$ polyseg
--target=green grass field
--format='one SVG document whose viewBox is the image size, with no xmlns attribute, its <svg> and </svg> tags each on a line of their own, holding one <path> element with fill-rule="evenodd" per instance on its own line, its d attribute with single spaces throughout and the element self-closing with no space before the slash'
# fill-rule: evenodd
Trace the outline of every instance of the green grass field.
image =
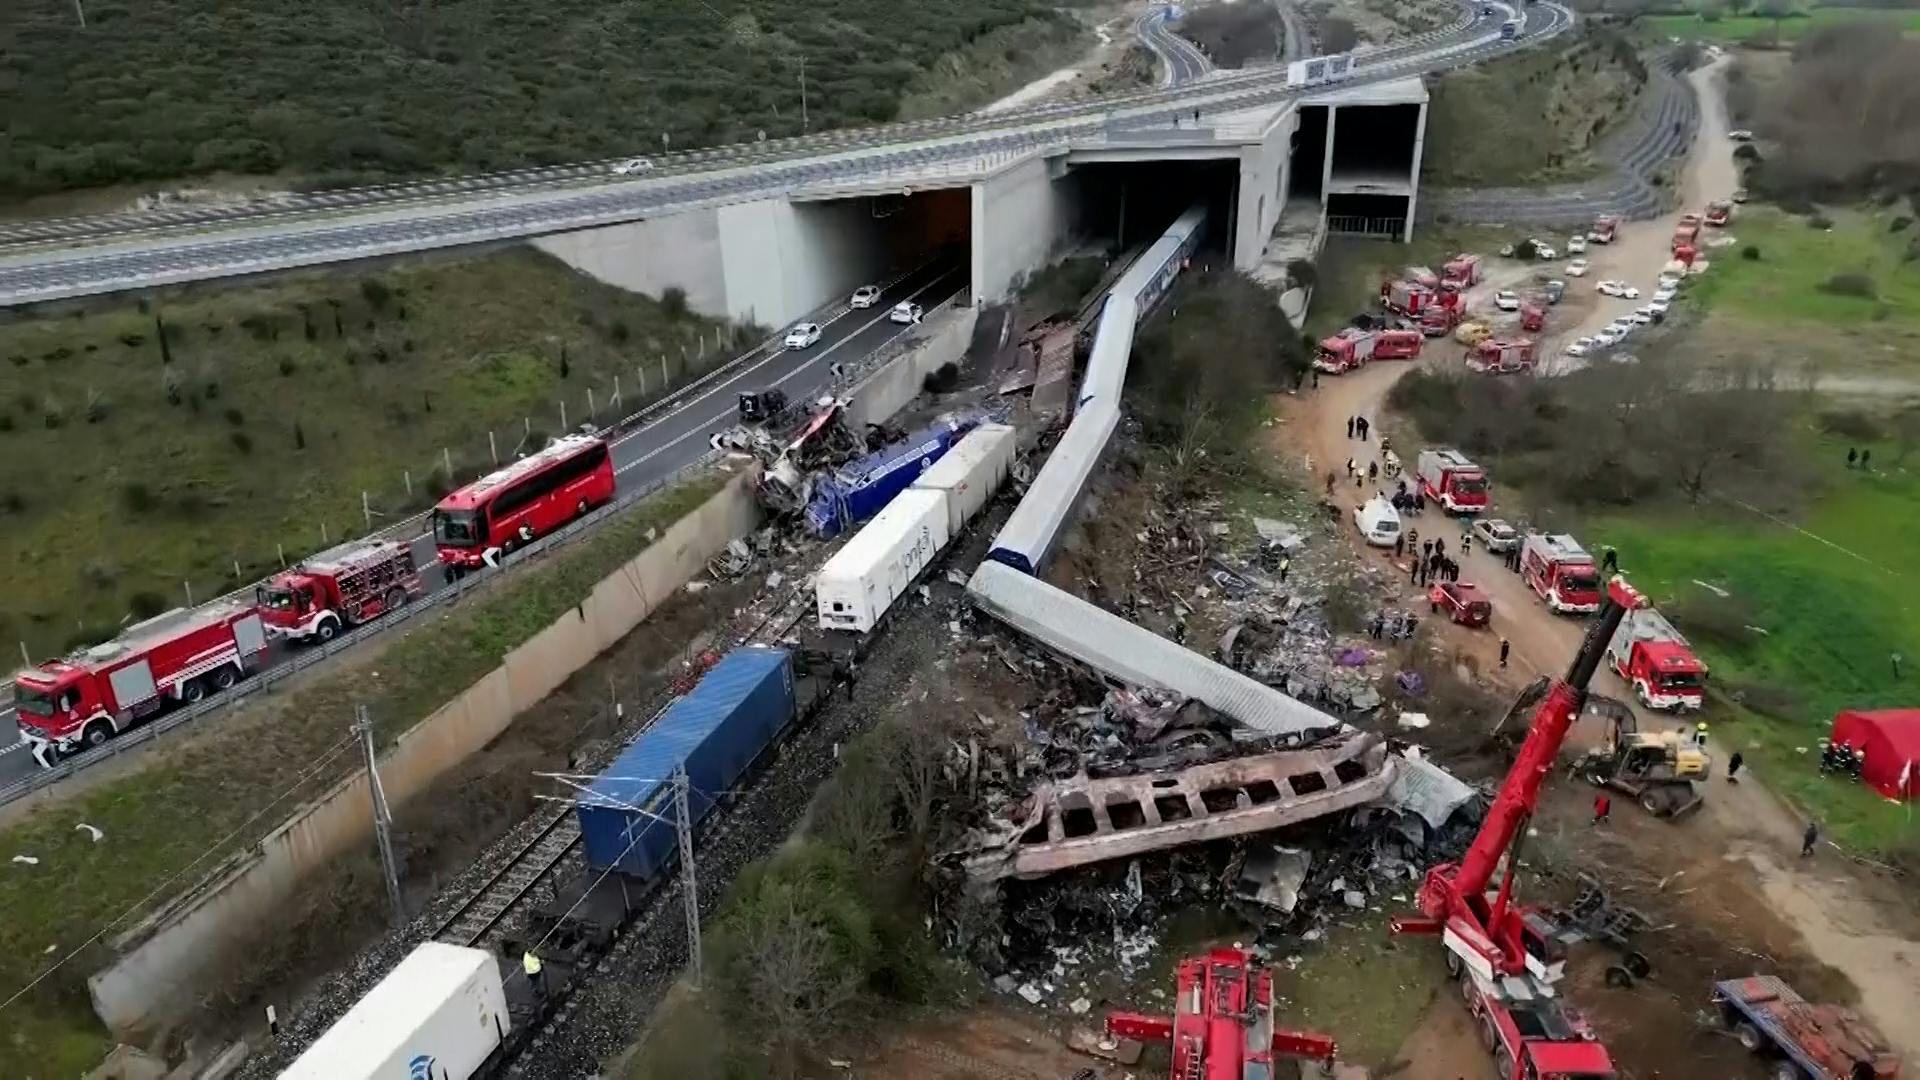
<svg viewBox="0 0 1920 1080">
<path fill-rule="evenodd" d="M 1799 320 L 1839 326 L 1876 323 L 1889 328 L 1920 323 L 1920 274 L 1904 259 L 1915 230 L 1890 231 L 1895 214 L 1836 209 L 1826 215 L 1834 223 L 1830 231 L 1810 226 L 1807 219 L 1769 209 L 1744 207 L 1727 229 L 1738 241 L 1731 247 L 1710 250 L 1712 270 L 1688 283 L 1691 301 L 1765 324 Z M 1833 277 L 1845 274 L 1864 275 L 1872 290 L 1869 296 L 1838 294 L 1825 287 Z M 1761 258 L 1749 261 L 1740 254 L 1748 246 L 1758 247 Z"/>
<path fill-rule="evenodd" d="M 1909 33 L 1920 31 L 1920 11 L 1820 7 L 1796 16 L 1777 20 L 1759 16 L 1734 16 L 1708 21 L 1694 15 L 1662 15 L 1641 17 L 1639 24 L 1646 32 L 1662 38 L 1672 37 L 1719 42 L 1734 42 L 1773 39 L 1777 31 L 1779 40 L 1792 41 L 1823 27 L 1863 21 L 1885 22 Z"/>
<path fill-rule="evenodd" d="M 1920 460 L 1896 467 L 1892 447 L 1876 447 L 1874 474 L 1843 469 L 1845 446 L 1822 442 L 1812 451 L 1831 462 L 1838 481 L 1794 526 L 1771 522 L 1729 505 L 1671 518 L 1619 517 L 1595 522 L 1595 539 L 1618 547 L 1624 569 L 1660 604 L 1717 606 L 1728 613 L 1711 630 L 1683 625 L 1711 668 L 1711 682 L 1721 695 L 1742 690 L 1752 708 L 1727 708 L 1718 726 L 1720 745 L 1742 749 L 1766 781 L 1819 819 L 1835 839 L 1852 848 L 1884 854 L 1920 842 L 1920 828 L 1909 824 L 1906 813 L 1858 785 L 1824 780 L 1816 773 L 1817 745 L 1839 708 L 1912 706 L 1920 702 L 1920 599 L 1916 599 L 1916 537 L 1920 537 Z M 1731 594 L 1719 599 L 1695 582 L 1705 582 Z M 1723 621 L 1758 628 L 1744 632 L 1722 626 Z M 1897 680 L 1891 656 L 1904 658 Z"/>
<path fill-rule="evenodd" d="M 648 545 L 650 538 L 715 493 L 725 478 L 710 473 L 644 501 L 584 539 L 489 586 L 442 617 L 423 620 L 367 664 L 336 667 L 284 694 L 269 695 L 220 716 L 220 730 L 71 799 L 39 806 L 0 833 L 0 854 L 32 854 L 40 864 L 0 875 L 0 1000 L 11 995 L 59 957 L 79 946 L 153 891 L 161 901 L 181 891 L 229 854 L 252 844 L 359 762 L 356 754 L 336 752 L 356 704 L 367 704 L 384 743 L 498 665 L 500 658 L 582 600 L 599 581 Z M 108 957 L 103 946 L 89 944 L 71 964 L 0 1014 L 0 1077 L 68 1077 L 92 1068 L 109 1047 L 89 1004 L 84 979 Z M 94 824 L 107 834 L 98 845 L 73 828 L 76 820 Z"/>
<path fill-rule="evenodd" d="M 527 248 L 463 262 L 431 261 L 366 277 L 329 274 L 165 296 L 150 302 L 117 297 L 0 322 L 0 643 L 14 657 L 22 640 L 37 659 L 184 601 L 188 583 L 201 601 L 278 568 L 280 547 L 293 560 L 345 535 L 366 531 L 360 492 L 369 492 L 376 526 L 426 506 L 446 484 L 440 453 L 446 447 L 462 480 L 492 466 L 489 430 L 504 461 L 525 438 L 529 419 L 536 434 L 560 432 L 563 399 L 569 427 L 587 421 L 590 389 L 601 421 L 612 420 L 611 380 L 620 375 L 624 413 L 639 405 L 639 367 L 647 367 L 649 395 L 661 390 L 660 355 L 682 379 L 682 351 L 705 335 L 707 366 L 731 349 L 714 349 L 714 323 L 584 277 Z M 170 343 L 163 362 L 155 317 L 163 317 Z"/>
</svg>

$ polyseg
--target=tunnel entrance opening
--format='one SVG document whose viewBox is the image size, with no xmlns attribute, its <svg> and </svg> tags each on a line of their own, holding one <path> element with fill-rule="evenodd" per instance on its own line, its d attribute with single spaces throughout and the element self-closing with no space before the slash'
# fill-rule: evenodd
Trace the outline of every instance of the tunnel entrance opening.
<svg viewBox="0 0 1920 1080">
<path fill-rule="evenodd" d="M 972 241 L 972 201 L 968 187 L 925 190 L 902 189 L 866 194 L 794 200 L 791 224 L 757 240 L 760 259 L 741 259 L 729 268 L 734 275 L 769 279 L 762 290 L 783 297 L 787 324 L 823 309 L 847 304 L 855 290 L 867 285 L 881 286 L 881 296 L 869 318 L 883 318 L 894 303 L 913 303 L 927 310 L 965 293 Z"/>
<path fill-rule="evenodd" d="M 1322 202 L 1326 157 L 1329 107 L 1324 105 L 1302 105 L 1298 112 L 1298 125 L 1292 137 L 1289 170 L 1290 183 L 1287 195 L 1289 202 L 1299 201 Z"/>
<path fill-rule="evenodd" d="M 1330 233 L 1355 236 L 1367 236 L 1399 241 L 1405 235 L 1409 202 L 1405 195 L 1379 195 L 1348 193 L 1331 193 L 1327 201 L 1327 226 Z"/>
<path fill-rule="evenodd" d="M 1237 160 L 1222 160 L 1106 162 L 1076 166 L 1081 178 L 1081 219 L 1085 235 L 1112 254 L 1134 256 L 1158 239 L 1180 214 L 1197 202 L 1205 203 L 1209 215 L 1202 252 L 1215 256 L 1230 253 L 1239 199 L 1239 169 Z"/>
</svg>

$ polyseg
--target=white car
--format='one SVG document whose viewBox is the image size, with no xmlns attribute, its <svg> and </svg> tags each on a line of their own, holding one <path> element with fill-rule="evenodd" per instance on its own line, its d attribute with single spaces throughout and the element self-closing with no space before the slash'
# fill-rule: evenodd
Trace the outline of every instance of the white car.
<svg viewBox="0 0 1920 1080">
<path fill-rule="evenodd" d="M 892 323 L 903 325 L 911 325 L 919 322 L 923 315 L 923 308 L 917 304 L 903 301 L 892 308 L 889 314 L 889 318 Z"/>
<path fill-rule="evenodd" d="M 1368 544 L 1375 546 L 1391 547 L 1400 534 L 1400 521 L 1398 513 L 1385 497 L 1377 495 L 1353 511 L 1354 522 Z"/>
<path fill-rule="evenodd" d="M 1728 139 L 1739 142 L 1751 142 L 1754 138 L 1754 134 L 1751 130 L 1743 129 L 1737 129 L 1728 132 Z"/>
<path fill-rule="evenodd" d="M 1565 355 L 1576 357 L 1586 356 L 1598 346 L 1593 337 L 1580 337 L 1567 345 L 1564 350 Z"/>
<path fill-rule="evenodd" d="M 1664 318 L 1670 309 L 1670 301 L 1657 297 L 1639 309 L 1649 314 L 1657 321 Z"/>
<path fill-rule="evenodd" d="M 1536 241 L 1535 246 L 1536 258 L 1544 260 L 1553 260 L 1559 258 L 1559 253 L 1556 249 L 1549 245 Z"/>
<path fill-rule="evenodd" d="M 880 296 L 880 290 L 878 286 L 872 285 L 863 285 L 855 290 L 850 299 L 850 306 L 854 309 L 869 309 L 877 302 Z"/>
<path fill-rule="evenodd" d="M 1623 316 L 1614 320 L 1605 328 L 1607 332 L 1612 334 L 1618 340 L 1623 341 L 1631 335 L 1639 325 L 1630 318 Z"/>
<path fill-rule="evenodd" d="M 823 331 L 818 324 L 808 323 L 800 323 L 791 328 L 784 340 L 785 347 L 789 349 L 802 349 L 810 347 L 820 340 Z"/>
<path fill-rule="evenodd" d="M 1677 291 L 1684 279 L 1681 275 L 1670 273 L 1662 273 L 1657 280 L 1656 286 L 1658 291 Z"/>
<path fill-rule="evenodd" d="M 1644 326 L 1651 325 L 1656 318 L 1643 307 L 1632 312 L 1623 318 L 1630 320 L 1637 326 Z"/>
<path fill-rule="evenodd" d="M 1637 288 L 1623 282 L 1615 280 L 1603 280 L 1597 284 L 1597 290 L 1604 295 L 1618 298 L 1637 299 L 1639 295 Z"/>
<path fill-rule="evenodd" d="M 1611 328 L 1603 328 L 1594 334 L 1591 339 L 1593 349 L 1606 349 L 1618 344 L 1622 339 L 1621 335 L 1614 333 Z"/>
<path fill-rule="evenodd" d="M 1564 272 L 1570 277 L 1581 277 L 1587 274 L 1590 267 L 1588 261 L 1582 258 L 1570 260 Z"/>
<path fill-rule="evenodd" d="M 1511 290 L 1501 290 L 1495 294 L 1494 303 L 1498 309 L 1504 311 L 1517 311 L 1521 306 L 1521 300 L 1518 294 Z"/>
<path fill-rule="evenodd" d="M 1586 238 L 1581 235 L 1572 235 L 1567 242 L 1566 249 L 1569 254 L 1580 254 L 1585 252 L 1587 244 Z"/>
<path fill-rule="evenodd" d="M 631 158 L 620 162 L 614 166 L 612 170 L 615 175 L 630 176 L 640 175 L 650 172 L 654 167 L 650 160 L 643 158 Z"/>
<path fill-rule="evenodd" d="M 1677 294 L 1675 290 L 1665 288 L 1658 290 L 1652 295 L 1651 300 L 1655 303 L 1663 305 L 1668 305 L 1676 298 Z"/>
</svg>

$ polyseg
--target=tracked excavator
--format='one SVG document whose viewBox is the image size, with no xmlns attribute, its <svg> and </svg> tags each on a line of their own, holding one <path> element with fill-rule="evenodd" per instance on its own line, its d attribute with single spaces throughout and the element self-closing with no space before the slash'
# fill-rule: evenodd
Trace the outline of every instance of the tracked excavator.
<svg viewBox="0 0 1920 1080">
<path fill-rule="evenodd" d="M 1606 586 L 1605 600 L 1564 677 L 1548 685 L 1531 687 L 1509 716 L 1530 710 L 1527 732 L 1471 846 L 1460 860 L 1431 867 L 1418 893 L 1419 916 L 1395 918 L 1394 932 L 1434 934 L 1442 941 L 1444 959 L 1502 1080 L 1616 1080 L 1617 1074 L 1607 1050 L 1585 1018 L 1562 1001 L 1556 987 L 1565 969 L 1565 947 L 1555 923 L 1542 911 L 1517 899 L 1516 880 L 1522 841 L 1567 734 L 1589 701 L 1588 686 L 1603 660 L 1606 646 L 1627 611 L 1645 605 L 1644 599 L 1617 575 Z"/>
</svg>

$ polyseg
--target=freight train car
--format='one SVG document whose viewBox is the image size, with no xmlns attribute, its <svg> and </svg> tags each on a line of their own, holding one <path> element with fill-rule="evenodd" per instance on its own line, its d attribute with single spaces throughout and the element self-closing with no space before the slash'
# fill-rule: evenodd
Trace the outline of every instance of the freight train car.
<svg viewBox="0 0 1920 1080">
<path fill-rule="evenodd" d="M 428 942 L 419 946 L 280 1074 L 280 1080 L 396 1080 L 409 1077 L 437 1080 L 470 1080 L 496 1064 L 495 1055 L 507 1041 L 512 1026 L 499 961 L 485 950 Z"/>
</svg>

